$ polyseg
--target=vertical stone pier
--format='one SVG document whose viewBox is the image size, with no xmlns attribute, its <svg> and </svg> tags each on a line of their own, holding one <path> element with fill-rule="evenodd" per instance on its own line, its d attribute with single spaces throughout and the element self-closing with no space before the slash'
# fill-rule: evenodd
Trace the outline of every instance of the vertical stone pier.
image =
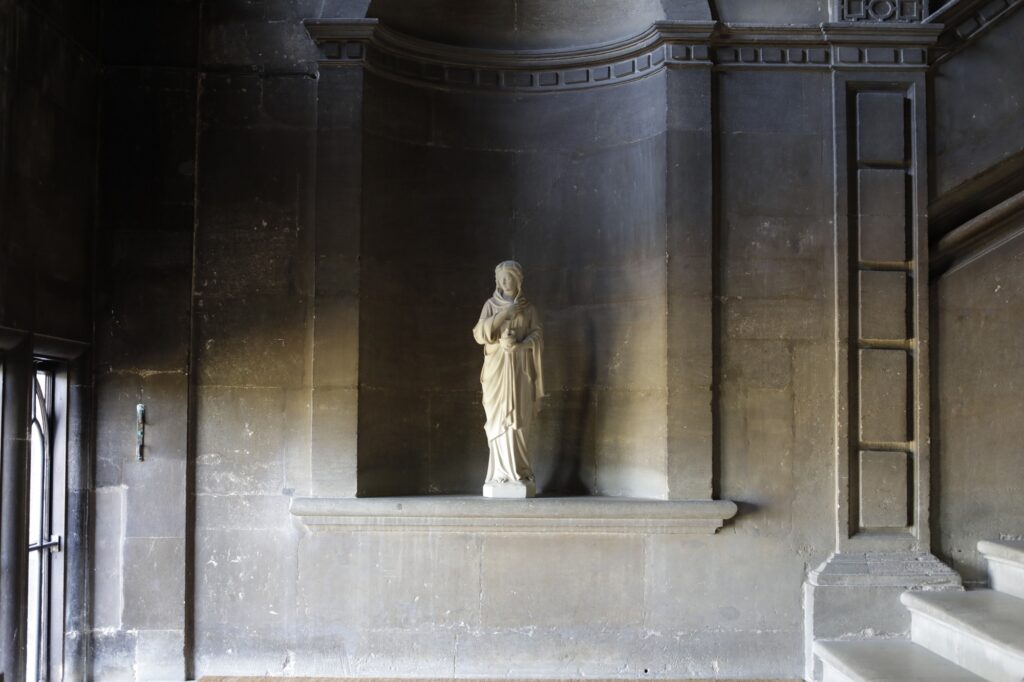
<svg viewBox="0 0 1024 682">
<path fill-rule="evenodd" d="M 926 77 L 927 51 L 941 28 L 899 15 L 850 18 L 844 4 L 835 11 L 843 21 L 823 27 L 833 55 L 835 223 L 835 335 L 836 346 L 835 437 L 835 551 L 824 563 L 809 572 L 805 584 L 805 677 L 812 680 L 821 677 L 810 648 L 815 640 L 906 636 L 911 618 L 897 598 L 902 591 L 921 589 L 960 589 L 960 577 L 931 554 L 929 527 L 929 398 Z"/>
</svg>

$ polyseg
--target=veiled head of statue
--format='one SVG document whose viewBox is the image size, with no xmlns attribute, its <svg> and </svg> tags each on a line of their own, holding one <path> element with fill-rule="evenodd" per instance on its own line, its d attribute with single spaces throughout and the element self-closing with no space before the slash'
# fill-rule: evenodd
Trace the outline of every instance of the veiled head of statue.
<svg viewBox="0 0 1024 682">
<path fill-rule="evenodd" d="M 510 294 L 514 297 L 522 292 L 523 278 L 524 278 L 522 266 L 517 262 L 513 260 L 507 260 L 497 265 L 495 269 L 495 278 L 498 291 L 500 293 Z M 510 278 L 514 280 L 514 284 L 508 281 Z M 513 292 L 509 290 L 514 288 Z"/>
</svg>

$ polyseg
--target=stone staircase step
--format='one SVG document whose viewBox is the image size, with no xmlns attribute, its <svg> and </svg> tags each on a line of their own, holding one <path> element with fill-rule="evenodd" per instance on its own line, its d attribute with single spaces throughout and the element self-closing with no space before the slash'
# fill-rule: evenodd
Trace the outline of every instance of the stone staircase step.
<svg viewBox="0 0 1024 682">
<path fill-rule="evenodd" d="M 823 662 L 823 682 L 976 682 L 984 679 L 908 640 L 875 640 L 856 641 L 820 641 L 814 643 L 814 652 Z"/>
<path fill-rule="evenodd" d="M 987 559 L 990 585 L 994 590 L 1024 599 L 1024 541 L 980 541 L 977 546 L 979 552 Z"/>
<path fill-rule="evenodd" d="M 986 589 L 961 592 L 906 592 L 901 595 L 901 601 L 912 613 L 912 640 L 964 668 L 992 682 L 1020 682 L 1024 677 L 1024 600 L 996 591 Z"/>
</svg>

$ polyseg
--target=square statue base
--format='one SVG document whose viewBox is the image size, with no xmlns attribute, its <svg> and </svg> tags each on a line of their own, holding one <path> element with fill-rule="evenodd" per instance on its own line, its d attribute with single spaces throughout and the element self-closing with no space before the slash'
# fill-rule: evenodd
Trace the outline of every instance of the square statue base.
<svg viewBox="0 0 1024 682">
<path fill-rule="evenodd" d="M 517 499 L 530 498 L 535 497 L 536 492 L 535 483 L 531 481 L 526 482 L 518 481 L 503 483 L 486 483 L 483 487 L 483 498 Z"/>
</svg>

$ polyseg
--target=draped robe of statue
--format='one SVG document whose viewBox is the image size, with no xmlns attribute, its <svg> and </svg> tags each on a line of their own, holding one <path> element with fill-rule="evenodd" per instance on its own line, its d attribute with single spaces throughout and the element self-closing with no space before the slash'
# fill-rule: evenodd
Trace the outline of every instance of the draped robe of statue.
<svg viewBox="0 0 1024 682">
<path fill-rule="evenodd" d="M 533 474 L 527 456 L 527 437 L 531 423 L 539 406 L 539 399 L 544 396 L 542 364 L 542 332 L 536 309 L 528 303 L 510 318 L 497 325 L 496 316 L 503 310 L 511 307 L 516 303 L 497 291 L 484 305 L 478 322 L 473 331 L 475 340 L 484 347 L 484 362 L 480 377 L 486 418 L 485 430 L 489 446 L 489 462 L 486 483 L 533 482 Z M 501 336 L 510 333 L 517 343 L 508 351 L 501 346 Z"/>
</svg>

